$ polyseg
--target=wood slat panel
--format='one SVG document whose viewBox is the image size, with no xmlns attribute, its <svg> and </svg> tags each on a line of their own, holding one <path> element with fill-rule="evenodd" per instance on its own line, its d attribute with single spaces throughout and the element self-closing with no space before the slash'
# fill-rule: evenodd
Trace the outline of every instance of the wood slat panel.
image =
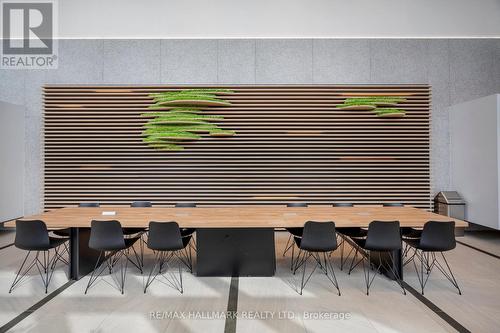
<svg viewBox="0 0 500 333">
<path fill-rule="evenodd" d="M 228 138 L 204 137 L 200 140 L 182 143 L 186 150 L 180 152 L 156 151 L 141 141 L 141 126 L 148 120 L 140 116 L 152 102 L 149 93 L 193 88 L 193 86 L 99 86 L 52 85 L 44 87 L 44 203 L 46 209 L 75 205 L 82 201 L 98 201 L 104 204 L 127 204 L 135 200 L 151 200 L 155 203 L 165 205 L 181 201 L 195 201 L 201 204 L 275 204 L 296 201 L 324 204 L 340 201 L 350 201 L 356 204 L 372 204 L 395 201 L 427 209 L 431 209 L 429 144 L 431 91 L 428 85 L 314 85 L 222 86 L 236 92 L 224 97 L 233 104 L 227 107 L 209 107 L 204 113 L 222 115 L 224 119 L 216 122 L 220 127 L 235 131 L 236 135 Z M 406 117 L 399 119 L 383 119 L 370 112 L 340 110 L 336 108 L 347 97 L 365 95 L 403 96 L 408 99 L 397 107 L 406 110 Z M 215 88 L 211 86 L 196 86 L 202 88 Z"/>
</svg>

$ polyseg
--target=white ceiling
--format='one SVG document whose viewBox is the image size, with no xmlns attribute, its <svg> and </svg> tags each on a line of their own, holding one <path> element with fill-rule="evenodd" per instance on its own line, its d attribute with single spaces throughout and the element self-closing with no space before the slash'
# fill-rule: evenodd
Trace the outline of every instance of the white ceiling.
<svg viewBox="0 0 500 333">
<path fill-rule="evenodd" d="M 359 37 L 368 38 L 387 37 L 404 38 L 433 37 L 500 37 L 500 0 L 59 0 L 59 37 L 64 38 L 298 38 Z"/>
</svg>

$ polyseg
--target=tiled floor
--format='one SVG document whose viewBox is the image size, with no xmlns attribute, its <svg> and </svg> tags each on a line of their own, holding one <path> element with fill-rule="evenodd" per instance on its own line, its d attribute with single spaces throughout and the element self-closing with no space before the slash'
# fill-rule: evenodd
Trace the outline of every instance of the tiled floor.
<svg viewBox="0 0 500 333">
<path fill-rule="evenodd" d="M 500 257 L 500 231 L 492 231 L 469 231 L 465 233 L 465 236 L 458 239 L 461 242 L 465 243 L 496 255 Z"/>
<path fill-rule="evenodd" d="M 399 286 L 384 277 L 377 276 L 369 296 L 365 295 L 362 269 L 357 269 L 349 276 L 335 265 L 342 296 L 338 296 L 325 276 L 318 271 L 313 275 L 302 296 L 294 290 L 300 276 L 293 276 L 289 270 L 289 258 L 280 256 L 287 236 L 283 231 L 277 234 L 277 275 L 272 278 L 239 278 L 236 332 L 455 332 L 452 327 L 411 294 L 403 295 Z M 84 296 L 87 278 L 78 281 L 15 326 L 13 332 L 224 332 L 226 322 L 222 315 L 227 310 L 231 278 L 198 278 L 187 272 L 183 273 L 185 290 L 183 295 L 160 282 L 155 282 L 145 295 L 142 290 L 144 279 L 136 269 L 130 269 L 124 296 L 105 282 L 98 283 Z M 497 332 L 500 315 L 500 291 L 498 287 L 498 277 L 500 273 L 500 260 L 459 244 L 456 250 L 449 254 L 449 258 L 463 291 L 463 296 L 458 295 L 452 286 L 436 270 L 428 283 L 425 296 L 449 315 L 473 332 Z M 10 247 L 0 252 L 0 325 L 5 324 L 45 296 L 39 278 L 35 275 L 9 295 L 8 289 L 21 259 L 22 251 Z M 67 282 L 62 265 L 54 277 L 49 293 Z M 406 281 L 416 289 L 418 285 L 413 267 L 405 268 Z M 0 235 L 1 244 L 8 243 L 12 238 L 12 234 Z M 312 318 L 319 316 L 344 316 L 344 318 Z M 146 267 L 151 264 L 151 255 L 147 255 Z M 333 260 L 337 265 L 339 257 L 337 253 Z M 500 242 L 490 246 L 500 248 Z"/>
</svg>

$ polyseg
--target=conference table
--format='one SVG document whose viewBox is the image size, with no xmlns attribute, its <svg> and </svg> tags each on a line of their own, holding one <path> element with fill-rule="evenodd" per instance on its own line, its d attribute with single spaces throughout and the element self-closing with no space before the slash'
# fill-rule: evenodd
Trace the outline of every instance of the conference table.
<svg viewBox="0 0 500 333">
<path fill-rule="evenodd" d="M 337 228 L 346 227 L 367 227 L 371 221 L 399 221 L 401 226 L 421 228 L 428 221 L 455 221 L 457 229 L 467 227 L 467 222 L 429 212 L 425 210 L 411 207 L 375 207 L 371 206 L 337 207 L 318 205 L 311 205 L 307 207 L 287 207 L 283 205 L 230 205 L 226 206 L 200 206 L 193 208 L 155 207 L 145 208 L 136 208 L 120 206 L 82 207 L 71 207 L 55 209 L 37 215 L 22 217 L 23 221 L 37 219 L 45 222 L 49 230 L 70 228 L 70 278 L 79 279 L 87 274 L 93 269 L 99 253 L 88 248 L 91 220 L 119 220 L 123 228 L 132 227 L 147 228 L 150 221 L 176 221 L 182 228 L 196 228 L 197 257 L 196 274 L 200 276 L 274 276 L 276 266 L 275 241 L 275 229 L 281 228 L 302 227 L 306 221 L 334 221 Z M 402 274 L 401 251 L 397 251 L 396 269 Z M 12 221 L 6 226 L 15 226 Z"/>
</svg>

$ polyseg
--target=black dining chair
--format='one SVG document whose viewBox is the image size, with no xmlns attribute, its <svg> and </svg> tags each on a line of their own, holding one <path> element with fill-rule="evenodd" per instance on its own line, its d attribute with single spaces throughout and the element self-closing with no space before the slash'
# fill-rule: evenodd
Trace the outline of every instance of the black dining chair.
<svg viewBox="0 0 500 333">
<path fill-rule="evenodd" d="M 415 254 L 412 258 L 413 264 L 419 280 L 422 295 L 424 295 L 424 289 L 427 283 L 429 277 L 434 267 L 437 267 L 440 272 L 447 278 L 458 291 L 461 296 L 462 293 L 444 253 L 452 250 L 456 247 L 455 232 L 455 221 L 446 222 L 432 221 L 428 221 L 424 226 L 420 238 L 416 239 L 403 239 L 409 246 L 414 249 Z M 415 262 L 416 257 L 420 262 L 420 273 Z M 436 253 L 440 253 L 443 263 L 438 260 Z M 424 280 L 424 269 L 427 274 Z"/>
<path fill-rule="evenodd" d="M 124 228 L 123 232 L 126 237 L 136 235 L 140 236 L 139 247 L 139 259 L 138 263 L 142 268 L 144 265 L 144 246 L 146 243 L 145 237 L 147 230 L 146 228 Z M 148 208 L 152 207 L 152 203 L 149 201 L 135 201 L 130 204 L 130 207 L 135 208 Z"/>
<path fill-rule="evenodd" d="M 327 277 L 337 290 L 339 297 L 341 294 L 333 266 L 327 253 L 330 253 L 338 248 L 337 238 L 335 228 L 335 223 L 331 221 L 323 222 L 309 221 L 305 223 L 303 230 L 302 237 L 294 237 L 294 241 L 297 245 L 300 251 L 297 257 L 297 264 L 294 270 L 295 271 L 302 265 L 302 275 L 299 295 L 302 295 L 302 291 L 316 269 L 320 267 Z M 305 275 L 307 262 L 311 257 L 315 259 L 316 264 L 306 279 Z"/>
<path fill-rule="evenodd" d="M 149 235 L 147 245 L 149 249 L 153 250 L 155 257 L 154 263 L 151 269 L 144 287 L 144 293 L 146 293 L 147 289 L 159 275 L 163 276 L 167 282 L 167 284 L 183 293 L 183 285 L 181 264 L 185 264 L 185 258 L 182 257 L 182 253 L 189 244 L 191 236 L 182 237 L 179 225 L 175 222 L 157 222 L 153 221 L 149 223 Z M 175 256 L 179 260 L 178 269 L 179 279 L 173 274 L 169 277 L 165 275 L 169 270 L 170 266 L 169 263 Z M 166 266 L 165 272 L 163 271 Z"/>
<path fill-rule="evenodd" d="M 130 262 L 140 270 L 142 275 L 142 267 L 138 266 L 136 262 L 131 259 L 129 250 L 133 247 L 134 243 L 139 240 L 139 236 L 125 238 L 122 227 L 119 221 L 114 220 L 104 221 L 93 220 L 91 223 L 91 230 L 89 242 L 89 248 L 100 252 L 94 268 L 89 279 L 85 292 L 86 295 L 89 289 L 103 273 L 107 269 L 111 275 L 116 265 L 120 262 L 120 275 L 118 288 L 123 295 L 124 287 L 128 262 Z M 134 251 L 135 256 L 138 261 L 138 254 Z"/>
<path fill-rule="evenodd" d="M 68 262 L 62 257 L 60 247 L 67 242 L 70 238 L 58 237 L 50 237 L 45 223 L 40 220 L 16 220 L 16 232 L 14 244 L 16 248 L 23 250 L 28 251 L 19 269 L 9 290 L 10 294 L 14 289 L 23 279 L 30 272 L 33 267 L 37 268 L 45 288 L 45 293 L 47 293 L 49 285 L 53 275 L 57 262 L 61 261 L 68 265 Z M 33 251 L 35 254 L 32 260 L 27 264 L 29 256 Z M 51 257 L 51 250 L 54 251 Z"/>
<path fill-rule="evenodd" d="M 404 207 L 404 204 L 399 202 L 386 202 L 382 204 L 384 208 L 385 207 Z"/>
<path fill-rule="evenodd" d="M 145 208 L 152 207 L 152 202 L 148 201 L 133 201 L 130 205 L 130 207 L 139 208 Z"/>
<path fill-rule="evenodd" d="M 369 295 L 369 290 L 377 273 L 381 273 L 381 268 L 391 272 L 396 281 L 402 289 L 406 296 L 406 292 L 400 276 L 395 266 L 397 258 L 395 258 L 394 251 L 401 250 L 402 244 L 399 221 L 372 221 L 369 225 L 366 238 L 353 238 L 359 248 L 361 253 L 361 258 L 360 262 L 362 263 L 365 278 L 366 288 L 366 294 Z M 378 253 L 378 263 L 372 263 L 372 259 L 377 259 L 372 257 L 372 252 Z M 375 267 L 375 274 L 370 278 L 371 266 Z M 386 253 L 386 257 L 381 255 Z M 352 270 L 352 263 L 350 273 Z"/>
<path fill-rule="evenodd" d="M 197 206 L 196 203 L 192 202 L 179 202 L 174 206 L 177 208 L 194 208 Z M 181 236 L 183 237 L 194 236 L 192 235 L 196 232 L 196 228 L 181 228 Z M 190 252 L 192 248 L 196 253 L 197 249 L 196 242 L 194 237 L 191 237 L 191 241 L 189 244 L 190 248 Z"/>
<path fill-rule="evenodd" d="M 302 237 L 303 227 L 294 227 L 290 228 L 285 228 L 289 233 L 290 234 L 284 249 L 283 255 L 284 257 L 289 250 L 293 251 L 292 252 L 291 259 L 291 270 L 293 270 L 294 264 L 294 253 L 295 243 L 293 239 L 295 237 Z M 308 207 L 308 203 L 299 202 L 295 202 L 293 203 L 289 203 L 288 202 L 287 207 L 291 208 L 296 207 Z"/>
<path fill-rule="evenodd" d="M 367 233 L 366 229 L 359 227 L 340 227 L 336 229 L 337 233 L 340 237 L 341 241 L 339 245 L 341 253 L 341 259 L 340 270 L 343 270 L 343 267 L 355 250 L 355 244 L 353 241 L 349 241 L 349 238 L 361 238 L 366 237 Z M 351 203 L 345 202 L 339 202 L 332 205 L 334 207 L 351 207 L 355 206 Z M 350 250 L 346 256 L 344 256 L 345 246 L 346 242 L 352 245 Z"/>
<path fill-rule="evenodd" d="M 79 208 L 80 207 L 97 208 L 100 207 L 100 203 L 98 202 L 83 202 L 79 204 Z"/>
<path fill-rule="evenodd" d="M 411 227 L 401 227 L 401 230 L 400 230 L 403 240 L 408 239 L 412 239 L 419 238 L 421 235 L 422 230 Z M 404 207 L 404 204 L 399 202 L 385 202 L 387 203 L 383 203 L 383 207 Z M 407 257 L 408 252 L 410 248 L 409 247 L 406 243 L 405 243 L 403 251 L 403 257 Z M 405 265 L 410 262 L 412 258 L 408 259 L 410 260 L 405 261 L 404 265 Z"/>
</svg>

